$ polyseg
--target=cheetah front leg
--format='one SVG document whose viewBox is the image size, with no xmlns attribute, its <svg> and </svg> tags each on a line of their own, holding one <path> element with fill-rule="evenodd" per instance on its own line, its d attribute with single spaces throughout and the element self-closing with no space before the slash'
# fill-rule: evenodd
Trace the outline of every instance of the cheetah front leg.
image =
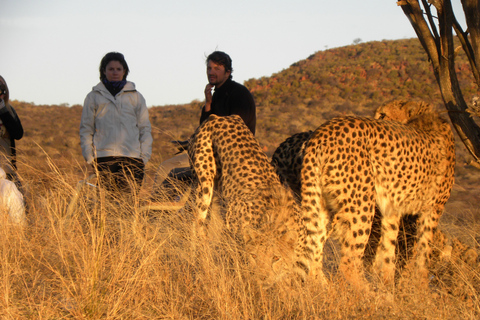
<svg viewBox="0 0 480 320">
<path fill-rule="evenodd" d="M 194 197 L 194 213 L 195 221 L 194 230 L 201 236 L 206 236 L 206 221 L 213 196 L 215 175 L 216 169 L 215 162 L 212 151 L 210 156 L 207 152 L 212 150 L 210 149 L 206 151 L 200 150 L 195 153 L 194 157 L 192 160 L 192 166 L 194 170 L 196 181 L 193 187 L 192 194 Z M 207 159 L 211 159 L 213 161 L 207 161 Z"/>
</svg>

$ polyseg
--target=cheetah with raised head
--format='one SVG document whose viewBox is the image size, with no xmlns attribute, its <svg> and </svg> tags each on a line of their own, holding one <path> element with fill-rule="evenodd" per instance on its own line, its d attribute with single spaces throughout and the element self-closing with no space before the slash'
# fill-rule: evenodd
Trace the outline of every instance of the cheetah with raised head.
<svg viewBox="0 0 480 320">
<path fill-rule="evenodd" d="M 197 222 L 197 229 L 205 230 L 205 224 L 214 192 L 218 193 L 225 211 L 225 226 L 244 241 L 246 251 L 250 253 L 251 262 L 255 271 L 261 278 L 264 285 L 273 284 L 290 272 L 294 263 L 300 226 L 297 205 L 290 190 L 282 185 L 267 157 L 251 132 L 238 115 L 222 117 L 211 115 L 196 131 L 192 137 L 188 150 L 194 181 L 191 194 L 191 201 Z"/>
<path fill-rule="evenodd" d="M 289 185 L 296 194 L 300 194 L 301 184 L 301 180 L 300 176 L 305 146 L 308 140 L 311 135 L 312 131 L 308 131 L 295 134 L 284 141 L 275 151 L 272 157 L 272 163 L 280 177 L 281 181 Z M 422 117 L 428 128 L 433 129 L 436 127 L 428 123 L 431 116 L 422 116 L 433 112 L 432 106 L 422 101 L 394 100 L 379 107 L 375 112 L 374 119 L 380 119 L 397 121 L 406 124 L 411 121 L 411 125 L 422 125 L 414 118 Z M 403 236 L 397 238 L 397 247 L 396 251 L 399 255 L 398 266 L 401 268 L 406 262 L 412 251 L 415 242 L 416 226 L 417 219 L 416 212 L 411 212 L 411 215 L 404 215 L 400 226 L 399 235 Z M 372 230 L 366 249 L 364 260 L 365 266 L 370 266 L 379 242 L 381 234 L 381 228 L 380 223 L 382 216 L 377 207 L 376 209 Z M 442 234 L 442 231 L 437 229 L 436 234 Z"/>
<path fill-rule="evenodd" d="M 381 235 L 375 258 L 374 266 L 385 283 L 393 283 L 395 268 L 395 248 L 400 221 L 406 215 L 418 213 L 415 250 L 415 265 L 426 278 L 426 262 L 431 254 L 430 243 L 452 188 L 454 179 L 455 152 L 453 135 L 449 124 L 431 111 L 412 118 L 404 124 L 398 122 L 354 117 L 342 117 L 333 119 L 320 126 L 310 137 L 305 148 L 301 176 L 302 219 L 308 236 L 301 245 L 308 258 L 303 261 L 309 267 L 311 275 L 324 280 L 322 268 L 323 249 L 326 239 L 333 235 L 340 240 L 342 254 L 339 269 L 351 283 L 364 283 L 362 259 L 371 231 L 376 205 L 381 213 Z"/>
</svg>

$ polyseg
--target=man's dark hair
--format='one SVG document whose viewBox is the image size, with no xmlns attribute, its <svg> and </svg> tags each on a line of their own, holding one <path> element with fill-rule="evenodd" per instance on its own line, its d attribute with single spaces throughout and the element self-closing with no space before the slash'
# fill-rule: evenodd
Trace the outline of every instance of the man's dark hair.
<svg viewBox="0 0 480 320">
<path fill-rule="evenodd" d="M 129 69 L 126 61 L 123 54 L 122 54 L 118 52 L 109 52 L 102 58 L 99 69 L 100 75 L 100 80 L 103 81 L 106 77 L 105 73 L 106 69 L 106 66 L 112 61 L 117 61 L 121 63 L 125 71 L 125 74 L 123 80 L 126 80 L 126 78 L 129 72 Z"/>
<path fill-rule="evenodd" d="M 232 79 L 233 68 L 232 67 L 232 61 L 229 55 L 224 52 L 220 51 L 215 51 L 209 55 L 206 60 L 207 65 L 209 60 L 217 64 L 224 66 L 226 72 L 230 71 L 230 74 L 229 79 Z"/>
</svg>

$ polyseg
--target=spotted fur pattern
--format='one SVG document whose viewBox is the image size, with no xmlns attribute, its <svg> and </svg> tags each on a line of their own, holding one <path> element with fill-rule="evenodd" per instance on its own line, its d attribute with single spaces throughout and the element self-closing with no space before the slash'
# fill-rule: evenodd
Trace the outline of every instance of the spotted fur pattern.
<svg viewBox="0 0 480 320">
<path fill-rule="evenodd" d="M 376 205 L 381 213 L 381 234 L 375 257 L 374 267 L 385 282 L 392 282 L 394 276 L 395 247 L 401 218 L 414 212 L 419 214 L 416 224 L 415 264 L 423 275 L 426 270 L 426 262 L 431 255 L 430 242 L 452 188 L 455 160 L 454 140 L 449 124 L 433 113 L 424 113 L 409 120 L 404 124 L 397 122 L 354 117 L 341 117 L 326 122 L 311 135 L 307 143 L 301 173 L 302 219 L 308 234 L 301 245 L 306 257 L 304 262 L 309 268 L 312 276 L 324 279 L 322 268 L 323 250 L 326 239 L 331 236 L 338 238 L 341 246 L 340 270 L 350 282 L 363 282 L 362 257 L 370 236 Z"/>
<path fill-rule="evenodd" d="M 310 131 L 298 133 L 293 135 L 280 144 L 273 154 L 271 162 L 275 169 L 277 174 L 282 182 L 289 186 L 295 195 L 299 196 L 301 191 L 301 183 L 300 176 L 303 159 L 303 155 L 306 143 L 311 135 L 313 131 Z"/>
<path fill-rule="evenodd" d="M 294 134 L 288 138 L 277 147 L 272 156 L 271 162 L 280 178 L 281 181 L 289 186 L 295 194 L 300 195 L 301 183 L 300 177 L 305 145 L 313 131 L 308 131 Z M 398 100 L 394 100 L 384 104 L 376 109 L 373 118 L 400 122 L 404 124 L 422 115 L 429 114 L 433 112 L 432 106 L 422 101 Z"/>
<path fill-rule="evenodd" d="M 259 274 L 264 285 L 270 285 L 284 277 L 292 268 L 299 231 L 298 208 L 290 191 L 282 185 L 271 164 L 255 138 L 238 115 L 223 117 L 211 115 L 197 130 L 192 137 L 188 152 L 190 158 L 194 181 L 191 196 L 199 230 L 204 228 L 214 192 L 218 194 L 225 209 L 225 222 L 227 228 L 243 240 L 250 255 L 255 272 Z"/>
</svg>

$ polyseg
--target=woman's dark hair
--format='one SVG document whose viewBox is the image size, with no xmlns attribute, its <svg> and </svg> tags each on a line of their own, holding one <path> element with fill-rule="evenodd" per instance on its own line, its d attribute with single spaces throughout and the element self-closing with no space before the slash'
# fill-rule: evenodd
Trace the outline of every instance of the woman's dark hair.
<svg viewBox="0 0 480 320">
<path fill-rule="evenodd" d="M 229 79 L 232 79 L 232 75 L 233 71 L 232 66 L 232 61 L 229 55 L 224 52 L 220 51 L 215 51 L 209 55 L 206 60 L 207 65 L 209 60 L 217 64 L 225 66 L 224 67 L 226 72 L 230 71 L 230 74 Z"/>
<path fill-rule="evenodd" d="M 102 58 L 99 69 L 100 75 L 100 80 L 102 81 L 107 77 L 105 76 L 106 66 L 112 61 L 117 61 L 121 63 L 125 71 L 125 74 L 123 80 L 126 80 L 129 70 L 128 66 L 123 54 L 122 54 L 118 52 L 109 52 Z"/>
<path fill-rule="evenodd" d="M 0 76 L 0 87 L 1 89 L 6 91 L 5 94 L 4 99 L 5 105 L 8 105 L 9 101 L 9 91 L 8 86 L 3 76 Z"/>
</svg>

